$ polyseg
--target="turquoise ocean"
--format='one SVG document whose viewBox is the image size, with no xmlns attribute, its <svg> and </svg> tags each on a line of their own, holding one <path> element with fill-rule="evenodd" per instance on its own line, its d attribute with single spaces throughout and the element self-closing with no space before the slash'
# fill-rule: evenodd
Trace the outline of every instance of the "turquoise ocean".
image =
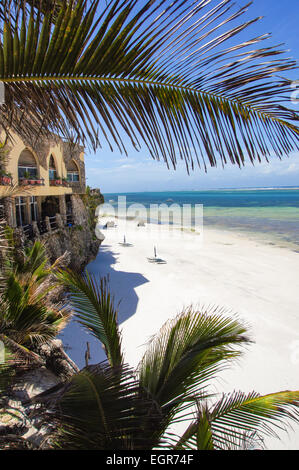
<svg viewBox="0 0 299 470">
<path fill-rule="evenodd" d="M 149 209 L 151 204 L 192 204 L 203 204 L 203 221 L 204 227 L 211 227 L 245 233 L 250 237 L 268 244 L 272 244 L 288 248 L 299 253 L 299 188 L 259 188 L 257 189 L 231 189 L 199 191 L 159 192 L 119 193 L 104 193 L 105 202 L 110 202 L 113 206 L 117 206 L 118 196 L 126 196 L 127 206 L 134 203 L 139 203 Z"/>
</svg>

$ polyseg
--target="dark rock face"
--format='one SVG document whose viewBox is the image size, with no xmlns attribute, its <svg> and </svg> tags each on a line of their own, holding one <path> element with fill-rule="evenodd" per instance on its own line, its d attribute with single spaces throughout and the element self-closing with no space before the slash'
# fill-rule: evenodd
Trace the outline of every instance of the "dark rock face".
<svg viewBox="0 0 299 470">
<path fill-rule="evenodd" d="M 51 449 L 50 436 L 55 428 L 54 424 L 49 422 L 45 423 L 38 407 L 34 402 L 34 397 L 51 389 L 57 385 L 68 381 L 79 369 L 64 351 L 62 341 L 55 339 L 37 347 L 28 359 L 28 369 L 17 375 L 17 380 L 0 399 L 0 449 Z M 56 267 L 68 267 L 75 270 L 83 270 L 88 263 L 97 256 L 101 241 L 96 238 L 93 228 L 90 223 L 90 207 L 86 208 L 79 195 L 72 195 L 72 200 L 74 223 L 72 227 L 61 225 L 57 230 L 48 232 L 36 238 L 44 242 L 51 263 L 55 263 Z M 48 294 L 47 301 L 52 302 L 63 301 L 65 294 L 63 286 L 59 286 Z M 16 238 L 21 248 L 25 241 L 20 233 Z M 51 283 L 51 275 L 46 282 Z M 34 362 L 31 357 L 35 358 Z"/>
<path fill-rule="evenodd" d="M 43 235 L 42 240 L 46 242 L 46 247 L 50 260 L 52 263 L 66 252 L 68 252 L 70 257 L 68 267 L 72 269 L 82 271 L 90 261 L 96 257 L 101 243 L 99 239 L 95 239 L 94 235 L 87 226 L 78 225 L 70 228 L 58 229 L 57 231 Z"/>
</svg>

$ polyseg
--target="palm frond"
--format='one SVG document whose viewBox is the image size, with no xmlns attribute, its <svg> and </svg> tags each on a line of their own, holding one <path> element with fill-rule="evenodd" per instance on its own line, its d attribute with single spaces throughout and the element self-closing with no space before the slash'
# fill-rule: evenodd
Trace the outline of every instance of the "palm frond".
<svg viewBox="0 0 299 470">
<path fill-rule="evenodd" d="M 90 331 L 103 345 L 110 365 L 114 367 L 120 365 L 123 361 L 123 357 L 121 349 L 121 336 L 117 321 L 117 311 L 114 305 L 114 301 L 110 294 L 106 278 L 102 279 L 98 282 L 93 276 L 86 271 L 84 275 L 77 274 L 69 270 L 61 270 L 57 276 L 60 281 L 69 288 L 71 293 L 70 300 L 71 306 L 75 313 L 79 323 Z"/>
<path fill-rule="evenodd" d="M 0 333 L 7 336 L 17 343 L 26 347 L 33 348 L 39 344 L 54 338 L 66 323 L 66 316 L 64 311 L 57 310 L 48 306 L 40 299 L 36 300 L 15 280 L 11 279 L 7 289 L 0 302 Z"/>
<path fill-rule="evenodd" d="M 150 155 L 176 167 L 178 158 L 184 160 L 188 170 L 197 162 L 200 167 L 207 169 L 207 160 L 212 167 L 220 160 L 223 165 L 229 162 L 242 167 L 247 160 L 254 162 L 275 154 L 280 157 L 298 149 L 298 113 L 290 108 L 291 81 L 280 77 L 283 73 L 296 67 L 295 61 L 285 56 L 280 46 L 263 45 L 270 35 L 248 36 L 247 40 L 238 41 L 237 37 L 261 19 L 241 21 L 251 3 L 237 9 L 232 0 L 171 1 L 165 0 L 114 0 L 106 5 L 98 0 L 57 1 L 52 4 L 59 6 L 57 15 L 53 23 L 54 9 L 45 9 L 42 1 L 29 11 L 20 1 L 17 16 L 6 14 L 2 19 L 3 39 L 0 45 L 0 81 L 5 83 L 6 104 L 1 107 L 1 125 L 6 129 L 11 127 L 28 134 L 34 130 L 52 131 L 69 138 L 72 134 L 84 144 L 86 140 L 95 148 L 105 142 L 123 152 L 128 152 L 122 134 L 126 134 L 134 148 L 139 150 L 146 145 Z M 4 0 L 4 5 L 10 5 L 10 0 Z"/>
<path fill-rule="evenodd" d="M 40 241 L 35 241 L 32 246 L 24 248 L 24 252 L 23 263 L 15 263 L 14 268 L 15 272 L 19 274 L 31 273 L 33 275 L 39 280 L 47 276 L 48 272 L 45 268 L 48 261 L 45 245 Z"/>
<path fill-rule="evenodd" d="M 24 265 L 19 266 L 12 260 L 13 270 L 10 266 L 4 270 L 2 284 L 2 294 L 0 300 L 0 333 L 6 335 L 16 342 L 23 346 L 33 347 L 39 343 L 47 341 L 57 335 L 61 328 L 65 326 L 69 313 L 66 308 L 62 307 L 59 302 L 48 302 L 47 297 L 48 293 L 57 285 L 53 281 L 52 286 L 48 286 L 46 276 L 48 273 L 44 271 L 44 259 L 35 256 L 31 258 L 31 267 L 35 267 L 35 271 L 31 272 L 28 265 L 26 268 L 26 257 Z"/>
<path fill-rule="evenodd" d="M 144 392 L 134 377 L 134 373 L 128 366 L 124 365 L 120 368 L 111 368 L 107 362 L 94 366 L 90 366 L 72 377 L 69 384 L 58 386 L 34 398 L 34 403 L 50 404 L 49 413 L 51 417 L 55 415 L 57 426 L 57 433 L 51 438 L 55 448 L 82 450 L 109 450 L 133 450 L 151 448 L 154 443 L 152 439 L 153 432 L 159 424 L 162 415 L 153 401 Z"/>
<path fill-rule="evenodd" d="M 289 427 L 290 421 L 299 422 L 299 391 L 283 391 L 262 396 L 254 392 L 247 394 L 240 392 L 235 392 L 223 395 L 220 400 L 210 406 L 205 402 L 200 403 L 197 419 L 189 427 L 177 444 L 174 448 L 183 448 L 191 446 L 201 450 L 222 449 L 241 449 L 245 447 L 248 440 L 252 442 L 260 440 L 264 436 L 270 436 L 278 437 L 276 429 L 285 430 Z"/>
<path fill-rule="evenodd" d="M 138 367 L 140 382 L 145 389 L 152 395 L 162 408 L 170 410 L 176 409 L 177 405 L 189 399 L 194 395 L 193 404 L 197 394 L 203 390 L 218 371 L 224 368 L 226 364 L 240 355 L 240 346 L 249 342 L 249 338 L 246 334 L 246 327 L 236 319 L 223 316 L 225 311 L 218 308 L 208 310 L 202 309 L 197 311 L 189 308 L 175 318 L 164 325 L 156 337 L 152 339 Z"/>
<path fill-rule="evenodd" d="M 19 345 L 32 348 L 55 337 L 66 324 L 70 313 L 58 302 L 49 300 L 48 295 L 58 284 L 54 278 L 49 282 L 52 267 L 48 265 L 45 247 L 38 240 L 29 248 L 20 248 L 16 246 L 13 231 L 10 227 L 5 227 L 3 234 L 5 245 L 5 255 L 1 260 L 0 333 Z"/>
<path fill-rule="evenodd" d="M 4 344 L 7 350 L 13 357 L 13 362 L 11 362 L 12 365 L 21 363 L 28 365 L 29 368 L 33 366 L 34 367 L 41 367 L 44 363 L 40 356 L 27 348 L 19 344 L 4 334 L 0 333 L 0 339 Z"/>
</svg>

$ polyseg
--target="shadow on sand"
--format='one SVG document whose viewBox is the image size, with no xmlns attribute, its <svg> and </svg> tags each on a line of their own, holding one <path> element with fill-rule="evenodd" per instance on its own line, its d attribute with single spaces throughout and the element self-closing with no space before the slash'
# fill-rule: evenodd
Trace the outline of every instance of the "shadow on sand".
<svg viewBox="0 0 299 470">
<path fill-rule="evenodd" d="M 108 276 L 111 294 L 115 297 L 115 305 L 119 305 L 118 310 L 118 319 L 120 324 L 135 314 L 139 300 L 134 288 L 150 281 L 139 273 L 120 271 L 115 270 L 114 267 L 117 263 L 117 258 L 120 253 L 113 253 L 108 245 L 102 245 L 96 259 L 89 264 L 87 268 L 89 272 L 98 278 Z M 105 360 L 106 358 L 100 342 L 89 333 L 73 319 L 62 332 L 59 337 L 63 342 L 67 353 L 76 364 L 81 368 L 85 366 L 85 361 L 84 356 L 86 349 L 86 343 L 89 342 L 91 358 L 89 362 L 91 364 Z"/>
</svg>

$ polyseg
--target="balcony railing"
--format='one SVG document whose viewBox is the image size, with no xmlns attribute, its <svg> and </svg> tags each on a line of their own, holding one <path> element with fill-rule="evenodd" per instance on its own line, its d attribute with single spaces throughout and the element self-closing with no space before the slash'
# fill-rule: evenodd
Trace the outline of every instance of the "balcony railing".
<svg viewBox="0 0 299 470">
<path fill-rule="evenodd" d="M 34 237 L 34 233 L 32 225 L 28 224 L 30 225 L 23 226 L 23 231 L 25 236 L 29 239 L 33 239 Z"/>
<path fill-rule="evenodd" d="M 45 220 L 42 220 L 37 222 L 37 227 L 39 231 L 39 232 L 41 235 L 47 232 L 48 230 L 47 231 L 47 226 Z"/>
<path fill-rule="evenodd" d="M 52 230 L 56 230 L 58 228 L 57 223 L 56 216 L 52 216 L 54 217 L 49 217 L 49 222 L 51 230 L 52 232 Z"/>
<path fill-rule="evenodd" d="M 21 227 L 26 238 L 30 240 L 34 239 L 36 236 L 55 231 L 61 226 L 61 222 L 66 227 L 74 227 L 74 219 L 73 214 L 59 214 L 59 218 L 60 222 L 57 222 L 58 214 L 57 216 L 47 217 L 43 220 L 37 221 L 35 227 L 33 225 L 29 224 Z"/>
<path fill-rule="evenodd" d="M 66 217 L 66 225 L 68 226 L 72 226 L 74 223 L 73 215 L 71 214 L 67 214 Z"/>
</svg>

